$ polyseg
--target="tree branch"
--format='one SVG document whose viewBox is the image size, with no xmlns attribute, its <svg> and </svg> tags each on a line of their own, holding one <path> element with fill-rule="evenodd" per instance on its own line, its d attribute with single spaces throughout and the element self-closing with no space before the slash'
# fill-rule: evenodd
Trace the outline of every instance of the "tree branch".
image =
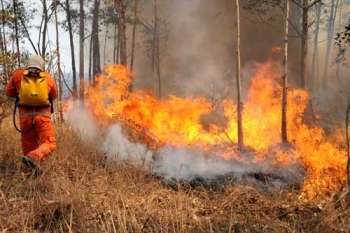
<svg viewBox="0 0 350 233">
<path fill-rule="evenodd" d="M 290 25 L 300 38 L 302 35 L 302 34 L 298 29 L 298 28 L 291 19 L 288 19 Z M 284 11 L 283 7 L 281 6 L 279 6 L 282 11 Z M 296 0 L 292 0 L 293 2 Z"/>
<path fill-rule="evenodd" d="M 24 22 L 22 17 L 18 17 L 20 18 L 20 21 L 27 35 L 27 38 L 29 41 L 36 54 L 39 54 L 38 51 L 35 46 L 31 38 L 28 30 Z"/>
<path fill-rule="evenodd" d="M 314 2 L 313 2 L 306 8 L 310 9 L 311 8 L 315 5 L 320 2 L 322 3 L 322 0 L 314 0 Z"/>
<path fill-rule="evenodd" d="M 294 30 L 300 38 L 302 36 L 302 34 L 298 29 L 296 25 L 291 21 L 293 20 L 288 19 L 288 20 L 290 24 L 291 27 L 292 25 L 293 30 Z"/>
<path fill-rule="evenodd" d="M 73 91 L 72 90 L 69 86 L 63 74 L 62 69 L 61 71 L 62 79 L 67 89 L 70 93 L 72 95 L 73 95 Z"/>
</svg>

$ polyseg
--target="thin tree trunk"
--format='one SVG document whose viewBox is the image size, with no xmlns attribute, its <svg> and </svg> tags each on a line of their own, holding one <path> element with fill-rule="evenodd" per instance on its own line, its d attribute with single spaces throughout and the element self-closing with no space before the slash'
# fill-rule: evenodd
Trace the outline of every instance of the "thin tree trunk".
<svg viewBox="0 0 350 233">
<path fill-rule="evenodd" d="M 80 13 L 79 20 L 80 18 L 79 29 L 79 46 L 80 44 L 79 53 L 79 78 L 80 82 L 79 85 L 80 89 L 79 94 L 81 102 L 84 103 L 85 82 L 84 78 L 85 74 L 84 61 L 84 47 L 85 27 L 85 23 L 84 0 L 80 0 L 79 2 L 80 8 Z"/>
<path fill-rule="evenodd" d="M 302 11 L 302 26 L 301 45 L 301 68 L 300 85 L 302 88 L 306 88 L 307 64 L 308 46 L 308 41 L 309 21 L 309 15 L 308 17 L 309 9 L 309 0 L 303 0 Z"/>
<path fill-rule="evenodd" d="M 6 24 L 5 20 L 2 20 L 2 27 L 3 31 L 2 29 L 4 44 L 4 49 L 7 54 L 8 49 L 7 51 L 7 45 L 6 41 L 7 43 L 6 34 Z M 5 11 L 4 4 L 3 0 L 1 0 L 1 8 L 3 12 Z"/>
<path fill-rule="evenodd" d="M 2 29 L 0 26 L 0 50 L 2 59 L 2 63 L 4 75 L 4 80 L 3 80 L 5 85 L 6 85 L 8 81 L 7 70 L 7 63 L 6 59 L 7 55 L 5 52 L 4 44 L 5 44 L 2 31 Z"/>
<path fill-rule="evenodd" d="M 161 98 L 162 98 L 162 84 L 160 66 L 160 37 L 159 22 L 158 11 L 158 7 L 157 0 L 154 0 L 155 4 L 155 45 L 155 65 L 158 81 L 158 97 Z"/>
<path fill-rule="evenodd" d="M 15 49 L 15 40 L 12 39 L 11 42 L 11 50 L 14 51 L 15 51 L 16 47 Z M 13 32 L 15 32 L 15 28 L 13 25 L 12 28 Z"/>
<path fill-rule="evenodd" d="M 236 14 L 236 18 L 235 22 L 236 26 L 236 69 L 237 101 L 237 124 L 238 144 L 239 150 L 243 150 L 244 144 L 243 129 L 242 116 L 243 108 L 243 104 L 241 96 L 241 66 L 240 35 L 240 4 L 239 0 L 234 0 L 235 4 Z"/>
<path fill-rule="evenodd" d="M 117 45 L 118 47 L 117 43 L 118 41 L 117 34 L 117 25 L 114 25 L 113 41 L 113 63 L 116 64 L 117 62 Z"/>
<path fill-rule="evenodd" d="M 89 54 L 89 85 L 92 85 L 92 64 L 93 48 L 93 39 L 91 35 L 90 39 Z"/>
<path fill-rule="evenodd" d="M 159 93 L 158 89 L 156 71 L 156 56 L 157 32 L 158 28 L 157 17 L 157 7 L 156 0 L 153 0 L 154 14 L 153 25 L 153 29 L 152 48 L 152 52 L 151 56 L 153 77 L 154 77 L 154 90 L 155 94 L 159 97 Z"/>
<path fill-rule="evenodd" d="M 93 78 L 92 76 L 93 81 L 93 85 L 95 85 L 95 76 L 101 72 L 100 52 L 99 32 L 99 16 L 100 0 L 95 0 L 94 6 L 93 21 L 93 32 L 92 30 L 93 43 L 92 47 L 93 51 L 93 58 L 92 56 L 93 62 Z"/>
<path fill-rule="evenodd" d="M 320 1 L 316 6 L 316 25 L 315 32 L 313 53 L 312 64 L 312 69 L 311 74 L 312 82 L 310 83 L 311 85 L 311 89 L 313 89 L 318 83 L 319 78 L 316 74 L 316 64 L 318 61 L 319 54 L 318 47 L 319 38 L 320 26 L 321 12 L 322 8 L 322 4 Z"/>
<path fill-rule="evenodd" d="M 347 170 L 346 168 L 347 174 L 347 183 L 349 190 L 350 188 L 350 141 L 349 130 L 350 112 L 350 104 L 349 102 L 346 112 L 346 120 L 345 124 L 346 128 L 346 137 L 347 155 Z"/>
<path fill-rule="evenodd" d="M 162 98 L 163 93 L 162 86 L 161 72 L 161 68 L 160 63 L 161 63 L 160 56 L 160 40 L 159 31 L 157 34 L 157 40 L 156 57 L 156 65 L 158 81 L 158 97 L 161 98 Z"/>
<path fill-rule="evenodd" d="M 114 1 L 114 6 L 116 17 L 115 16 L 115 21 L 113 22 L 114 24 L 113 41 L 113 63 L 116 64 L 117 64 L 117 56 L 118 56 L 117 54 L 118 40 L 119 42 L 118 37 L 117 31 L 118 25 L 118 18 L 117 14 L 118 14 L 116 1 Z"/>
<path fill-rule="evenodd" d="M 158 17 L 157 0 L 153 0 L 154 12 L 153 38 L 152 45 L 152 69 L 154 77 L 154 88 L 156 95 L 157 93 L 158 98 L 161 98 L 162 94 L 162 89 L 159 63 L 160 63 L 159 58 L 159 28 L 158 21 L 159 21 Z"/>
<path fill-rule="evenodd" d="M 17 57 L 18 67 L 20 67 L 21 61 L 20 47 L 19 42 L 19 32 L 18 23 L 18 19 L 17 4 L 17 0 L 13 0 L 13 9 L 15 17 L 14 21 L 15 35 L 16 38 L 15 38 L 17 50 Z"/>
<path fill-rule="evenodd" d="M 66 0 L 66 12 L 68 27 L 70 44 L 71 54 L 72 67 L 73 85 L 73 95 L 76 99 L 77 95 L 77 80 L 75 56 L 74 39 L 73 34 L 73 30 L 71 18 L 70 2 L 69 1 L 71 0 Z"/>
<path fill-rule="evenodd" d="M 288 75 L 287 77 L 288 71 L 288 50 L 289 28 L 289 20 L 290 8 L 290 4 L 289 0 L 286 0 L 285 7 L 285 22 L 284 43 L 284 54 L 283 63 L 284 69 L 282 79 L 282 108 L 281 137 L 282 143 L 288 143 L 288 135 L 287 120 L 288 88 Z"/>
<path fill-rule="evenodd" d="M 344 4 L 343 0 L 340 0 L 339 7 L 339 15 L 338 28 L 342 27 L 343 8 Z M 341 83 L 341 65 L 340 61 L 337 61 L 336 68 L 336 77 L 339 84 Z"/>
<path fill-rule="evenodd" d="M 119 18 L 118 23 L 118 29 L 120 36 L 120 63 L 123 65 L 127 65 L 127 56 L 126 37 L 126 27 L 125 8 L 125 4 L 124 0 L 116 0 L 117 2 L 117 6 Z"/>
<path fill-rule="evenodd" d="M 107 46 L 109 31 L 109 25 L 110 24 L 106 23 L 105 28 L 105 36 L 104 41 L 103 56 L 103 64 L 104 66 L 109 62 L 107 61 L 106 63 L 106 56 Z"/>
<path fill-rule="evenodd" d="M 45 17 L 43 13 L 42 16 L 38 32 L 39 32 L 37 46 L 38 46 L 38 50 L 41 55 L 41 44 L 42 30 L 45 19 Z"/>
<path fill-rule="evenodd" d="M 46 53 L 47 43 L 46 45 L 47 39 L 47 34 L 49 19 L 48 13 L 48 9 L 46 0 L 42 0 L 43 6 L 44 24 L 43 23 L 42 39 L 41 52 L 43 57 L 46 57 Z"/>
<path fill-rule="evenodd" d="M 58 87 L 59 91 L 58 96 L 58 106 L 59 118 L 59 122 L 62 122 L 64 118 L 63 117 L 62 98 L 63 94 L 62 85 L 62 77 L 61 68 L 60 49 L 59 35 L 58 22 L 58 16 L 57 12 L 58 2 L 56 2 L 55 9 L 54 8 L 55 20 L 56 39 L 56 44 L 57 62 L 58 81 Z"/>
<path fill-rule="evenodd" d="M 134 15 L 133 30 L 132 35 L 131 56 L 130 69 L 133 70 L 134 66 L 135 49 L 136 36 L 137 20 L 138 3 L 138 0 L 134 0 Z"/>
<path fill-rule="evenodd" d="M 3 63 L 2 61 L 2 63 L 4 71 L 4 74 L 8 73 L 6 71 L 6 58 L 5 60 L 6 56 L 4 46 L 4 41 L 3 37 L 2 28 L 0 28 L 0 50 L 2 58 Z"/>
<path fill-rule="evenodd" d="M 328 22 L 327 41 L 326 49 L 325 60 L 323 76 L 322 82 L 323 88 L 326 88 L 327 86 L 328 77 L 329 63 L 331 51 L 333 43 L 334 31 L 335 22 L 337 9 L 338 8 L 339 0 L 332 0 L 331 6 L 330 15 Z"/>
<path fill-rule="evenodd" d="M 3 45 L 5 56 L 6 58 L 8 54 L 7 46 L 6 31 L 6 29 L 5 22 L 6 21 L 2 20 L 2 33 Z M 10 79 L 9 78 L 8 66 L 7 62 L 4 62 L 4 72 L 6 76 L 6 80 Z M 3 13 L 5 9 L 4 10 L 4 5 L 3 0 L 1 0 L 1 8 Z"/>
<path fill-rule="evenodd" d="M 120 55 L 121 39 L 121 34 L 119 30 L 119 23 L 118 24 L 118 29 L 117 42 L 116 57 L 116 63 L 119 64 L 120 62 Z M 119 20 L 117 21 L 119 22 Z"/>
</svg>

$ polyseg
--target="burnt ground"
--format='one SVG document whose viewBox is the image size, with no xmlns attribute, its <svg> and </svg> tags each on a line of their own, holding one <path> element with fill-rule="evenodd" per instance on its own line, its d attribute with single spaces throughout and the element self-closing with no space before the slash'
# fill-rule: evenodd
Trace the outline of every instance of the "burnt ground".
<svg viewBox="0 0 350 233">
<path fill-rule="evenodd" d="M 302 199 L 298 187 L 293 186 L 281 188 L 275 187 L 265 189 L 259 184 L 232 183 L 232 185 L 212 186 L 177 184 L 175 189 L 147 172 L 124 163 L 108 161 L 91 146 L 85 145 L 65 127 L 58 128 L 59 149 L 43 166 L 44 174 L 40 177 L 34 178 L 21 168 L 17 155 L 20 155 L 19 139 L 10 122 L 5 121 L 0 129 L 0 232 L 7 232 L 350 232 L 350 206 L 344 198 L 339 200 L 340 193 L 335 193 L 330 197 L 323 197 L 318 200 L 308 201 Z M 271 177 L 254 177 L 260 174 L 249 174 L 260 181 Z"/>
</svg>

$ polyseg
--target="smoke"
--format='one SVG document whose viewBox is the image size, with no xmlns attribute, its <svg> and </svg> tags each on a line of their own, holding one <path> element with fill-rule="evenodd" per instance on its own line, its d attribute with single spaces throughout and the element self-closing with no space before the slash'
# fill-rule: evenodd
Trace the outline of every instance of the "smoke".
<svg viewBox="0 0 350 233">
<path fill-rule="evenodd" d="M 73 108 L 65 114 L 65 119 L 67 123 L 73 130 L 85 143 L 89 143 L 99 141 L 94 145 L 100 145 L 97 149 L 111 160 L 126 161 L 138 167 L 142 167 L 149 170 L 152 174 L 162 177 L 166 180 L 171 181 L 171 180 L 188 182 L 199 179 L 208 181 L 215 180 L 225 177 L 234 178 L 235 181 L 249 180 L 254 181 L 258 180 L 256 174 L 265 174 L 272 178 L 270 184 L 282 185 L 301 182 L 303 178 L 303 171 L 298 162 L 298 156 L 294 150 L 284 154 L 290 156 L 290 160 L 296 162 L 284 167 L 279 167 L 275 164 L 277 153 L 281 148 L 277 147 L 270 150 L 264 161 L 254 161 L 255 155 L 253 152 L 247 152 L 243 154 L 243 160 L 224 160 L 213 152 L 205 152 L 200 149 L 192 149 L 184 147 L 178 148 L 171 146 L 165 146 L 155 151 L 149 150 L 146 145 L 130 141 L 119 124 L 112 125 L 105 130 L 101 130 L 97 125 L 87 110 L 78 103 L 75 103 Z M 233 158 L 235 153 L 233 149 Z"/>
<path fill-rule="evenodd" d="M 146 146 L 138 143 L 133 143 L 129 141 L 127 137 L 123 134 L 121 125 L 116 124 L 109 128 L 107 133 L 103 144 L 102 149 L 107 154 L 109 158 L 114 159 L 129 161 L 136 165 L 142 165 L 146 166 L 149 165 L 150 160 L 152 157 L 152 151 L 148 150 Z"/>
<path fill-rule="evenodd" d="M 149 158 L 152 158 L 152 153 L 144 145 L 130 142 L 127 137 L 125 137 L 122 131 L 122 127 L 117 124 L 110 126 L 104 133 L 98 126 L 87 109 L 83 107 L 79 102 L 75 102 L 72 107 L 65 115 L 65 121 L 78 136 L 86 143 L 95 142 L 96 145 L 102 145 L 97 149 L 106 154 L 111 159 L 116 159 L 125 161 L 129 161 L 136 165 L 148 163 Z"/>
<path fill-rule="evenodd" d="M 214 153 L 207 153 L 200 150 L 195 150 L 187 148 L 176 148 L 168 146 L 160 149 L 156 154 L 156 159 L 154 163 L 153 172 L 158 175 L 163 177 L 168 180 L 173 180 L 190 182 L 197 179 L 204 180 L 208 182 L 223 178 L 233 178 L 237 182 L 250 180 L 251 181 L 257 181 L 260 175 L 264 176 L 265 175 L 270 179 L 272 184 L 281 185 L 298 183 L 302 181 L 304 173 L 302 168 L 298 163 L 294 152 L 289 154 L 294 161 L 294 158 L 296 162 L 284 167 L 280 167 L 276 165 L 273 151 L 268 152 L 270 157 L 263 161 L 254 161 L 254 154 L 248 152 L 244 152 L 240 160 L 235 159 L 227 160 L 224 159 Z"/>
<path fill-rule="evenodd" d="M 177 87 L 176 91 L 186 96 L 211 96 L 217 93 L 229 92 L 227 87 L 233 87 L 233 75 L 234 54 L 233 39 L 232 21 L 230 21 L 225 13 L 227 8 L 222 7 L 222 3 L 212 1 L 193 0 L 189 1 L 170 1 L 161 8 L 163 17 L 167 19 L 170 28 L 168 41 L 163 41 L 168 44 L 167 52 L 162 61 L 164 73 L 172 80 L 173 84 Z"/>
<path fill-rule="evenodd" d="M 66 121 L 69 125 L 84 141 L 88 143 L 93 141 L 98 138 L 98 134 L 99 134 L 98 128 L 89 112 L 86 110 L 80 102 L 74 102 L 72 107 L 70 111 L 66 112 L 64 116 Z"/>
<path fill-rule="evenodd" d="M 234 173 L 236 177 L 241 177 L 245 173 L 249 172 L 250 168 L 242 166 L 242 164 L 237 163 L 233 163 L 223 160 L 216 156 L 209 156 L 204 153 L 205 152 L 192 150 L 184 148 L 180 148 L 180 149 L 168 146 L 161 149 L 157 152 L 157 159 L 154 165 L 154 172 L 158 175 L 166 178 L 167 179 L 185 180 L 188 181 L 193 180 L 197 178 L 209 179 L 213 179 L 219 176 L 227 174 Z"/>
<path fill-rule="evenodd" d="M 213 94 L 232 95 L 234 91 L 235 49 L 234 2 L 227 0 L 181 0 L 177 1 L 165 0 L 158 2 L 158 13 L 161 38 L 160 44 L 161 50 L 161 70 L 163 93 L 184 96 L 212 96 Z M 271 48 L 281 45 L 283 26 L 279 21 L 273 26 L 254 19 L 255 11 L 242 10 L 241 22 L 242 26 L 242 65 L 252 62 L 262 62 L 271 56 Z M 152 71 L 150 57 L 143 51 L 147 51 L 145 41 L 152 40 L 152 35 L 145 33 L 144 27 L 140 25 L 137 38 L 136 77 L 136 86 L 141 87 L 153 88 L 157 80 Z M 139 18 L 149 25 L 153 25 L 153 2 L 144 2 L 141 6 Z M 270 16 L 282 17 L 279 8 L 273 12 L 269 12 Z"/>
</svg>

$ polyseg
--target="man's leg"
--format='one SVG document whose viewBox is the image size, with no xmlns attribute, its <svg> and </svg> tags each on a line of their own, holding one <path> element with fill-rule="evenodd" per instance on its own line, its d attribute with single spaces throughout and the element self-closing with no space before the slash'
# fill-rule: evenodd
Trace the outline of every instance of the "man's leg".
<svg viewBox="0 0 350 233">
<path fill-rule="evenodd" d="M 49 116 L 42 115 L 38 115 L 36 116 L 35 117 L 35 126 L 36 132 L 38 136 L 39 141 L 39 145 L 35 150 L 31 151 L 28 155 L 32 158 L 38 161 L 41 161 L 56 149 L 56 142 L 55 131 L 51 120 Z"/>
<path fill-rule="evenodd" d="M 24 155 L 28 155 L 31 151 L 35 150 L 38 146 L 38 143 L 39 139 L 36 132 L 35 128 L 33 124 L 33 121 L 31 116 L 25 117 L 26 116 L 21 116 L 20 122 L 20 126 L 21 130 L 23 133 L 21 133 L 21 138 L 22 150 Z"/>
<path fill-rule="evenodd" d="M 33 170 L 33 168 L 35 172 L 39 174 L 38 165 L 29 156 L 29 154 L 33 151 L 39 146 L 38 141 L 39 143 L 39 139 L 34 126 L 32 116 L 28 116 L 28 115 L 23 114 L 21 115 L 20 116 L 20 122 L 21 132 L 22 130 L 21 136 L 22 150 L 24 155 L 21 158 L 22 163 L 28 168 Z"/>
</svg>

